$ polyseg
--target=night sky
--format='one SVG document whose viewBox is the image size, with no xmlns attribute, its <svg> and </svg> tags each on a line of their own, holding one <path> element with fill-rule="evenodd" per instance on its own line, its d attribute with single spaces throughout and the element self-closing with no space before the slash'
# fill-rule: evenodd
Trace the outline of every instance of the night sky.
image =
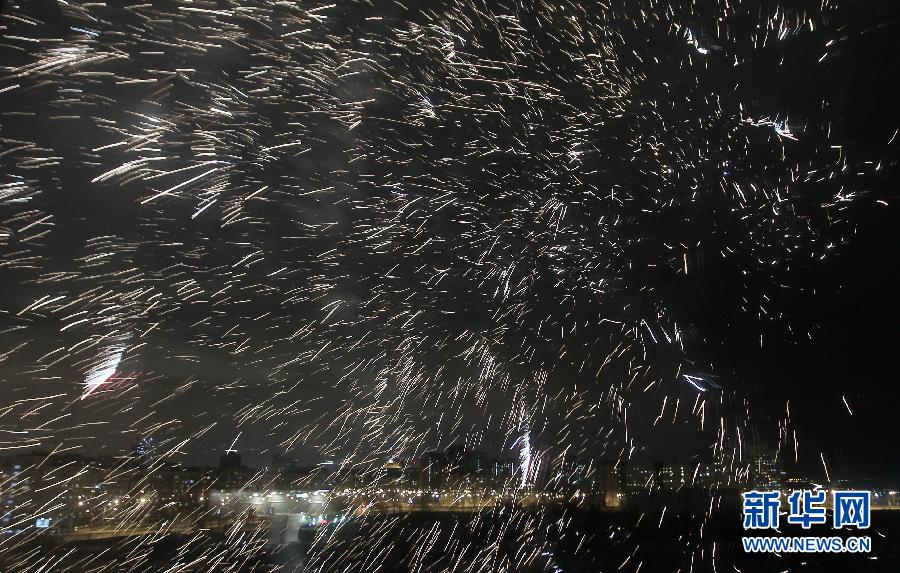
<svg viewBox="0 0 900 573">
<path fill-rule="evenodd" d="M 212 464 L 232 442 L 250 464 L 264 465 L 277 452 L 304 460 L 343 459 L 362 465 L 464 441 L 490 453 L 509 452 L 524 434 L 537 449 L 595 459 L 673 460 L 714 459 L 737 466 L 749 441 L 774 446 L 791 472 L 833 477 L 867 478 L 900 475 L 896 425 L 897 274 L 898 10 L 896 2 L 611 2 L 339 2 L 335 3 L 171 2 L 87 4 L 3 3 L 0 82 L 0 427 L 10 451 L 78 447 L 93 453 L 120 454 L 151 434 L 175 462 Z"/>
</svg>

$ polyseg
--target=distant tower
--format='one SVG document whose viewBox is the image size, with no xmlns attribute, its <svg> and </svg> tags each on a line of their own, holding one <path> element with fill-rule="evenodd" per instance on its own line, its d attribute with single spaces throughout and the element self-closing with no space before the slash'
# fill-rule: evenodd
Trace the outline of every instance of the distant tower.
<svg viewBox="0 0 900 573">
<path fill-rule="evenodd" d="M 436 451 L 426 453 L 421 462 L 422 468 L 422 486 L 429 489 L 436 490 L 444 486 L 445 478 L 445 474 L 448 468 L 448 463 L 446 455 L 442 452 Z"/>
<path fill-rule="evenodd" d="M 749 467 L 749 476 L 751 484 L 758 489 L 773 490 L 777 490 L 781 488 L 785 480 L 785 473 L 778 461 L 775 449 L 769 445 L 765 444 L 755 444 L 748 447 Z"/>
<path fill-rule="evenodd" d="M 402 482 L 404 471 L 404 464 L 399 460 L 391 458 L 383 467 L 384 475 L 384 480 L 391 485 L 397 485 Z"/>
<path fill-rule="evenodd" d="M 620 476 L 615 463 L 611 461 L 602 461 L 598 466 L 595 488 L 604 496 L 604 506 L 612 508 L 617 508 L 621 506 L 622 502 L 622 495 Z"/>
<path fill-rule="evenodd" d="M 456 473 L 461 473 L 462 469 L 463 461 L 466 451 L 463 445 L 459 444 L 454 444 L 446 447 L 444 454 L 450 471 Z"/>
</svg>

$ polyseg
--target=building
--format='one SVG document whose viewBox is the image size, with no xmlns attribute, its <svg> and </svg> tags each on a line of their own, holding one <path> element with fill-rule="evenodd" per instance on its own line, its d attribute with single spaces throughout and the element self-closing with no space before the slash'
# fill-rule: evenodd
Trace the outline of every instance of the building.
<svg viewBox="0 0 900 573">
<path fill-rule="evenodd" d="M 786 484 L 786 475 L 777 458 L 777 451 L 769 446 L 760 444 L 749 447 L 749 471 L 748 475 L 750 484 L 756 489 L 770 491 L 779 490 Z"/>
<path fill-rule="evenodd" d="M 445 455 L 447 463 L 447 484 L 453 487 L 470 487 L 483 484 L 486 464 L 482 453 L 476 450 L 467 449 L 461 445 L 452 445 L 445 450 Z"/>
<path fill-rule="evenodd" d="M 516 473 L 518 465 L 514 459 L 510 457 L 494 458 L 488 466 L 488 475 L 490 483 L 497 487 L 502 487 L 511 481 Z"/>
<path fill-rule="evenodd" d="M 437 451 L 433 451 L 425 453 L 421 460 L 421 473 L 420 488 L 425 489 L 436 490 L 440 489 L 445 485 L 448 466 L 447 456 L 443 452 Z"/>
<path fill-rule="evenodd" d="M 612 461 L 603 461 L 598 464 L 595 474 L 594 485 L 594 490 L 603 497 L 604 506 L 610 508 L 619 508 L 622 504 L 623 499 L 622 482 L 616 463 Z"/>
<path fill-rule="evenodd" d="M 383 466 L 379 481 L 390 487 L 391 486 L 396 487 L 401 485 L 404 480 L 404 464 L 399 459 L 391 459 Z"/>
</svg>

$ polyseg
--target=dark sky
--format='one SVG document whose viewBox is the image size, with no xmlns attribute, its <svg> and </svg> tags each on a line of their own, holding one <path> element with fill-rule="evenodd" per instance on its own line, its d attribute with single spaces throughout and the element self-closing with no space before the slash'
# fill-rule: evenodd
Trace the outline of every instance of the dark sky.
<svg viewBox="0 0 900 573">
<path fill-rule="evenodd" d="M 731 453 L 739 437 L 783 445 L 790 460 L 796 431 L 802 471 L 819 472 L 823 454 L 834 477 L 900 473 L 895 447 L 897 278 L 897 7 L 889 1 L 822 9 L 817 2 L 722 6 L 713 2 L 596 6 L 498 3 L 482 13 L 451 2 L 406 5 L 340 3 L 319 13 L 251 3 L 253 14 L 208 15 L 165 6 L 62 8 L 51 2 L 6 3 L 0 107 L 4 195 L 0 195 L 0 366 L 8 409 L 1 420 L 14 445 L 74 443 L 115 453 L 151 433 L 183 451 L 187 460 L 213 461 L 235 439 L 253 464 L 283 450 L 308 460 L 353 454 L 359 462 L 469 439 L 497 452 L 526 430 L 541 448 L 603 458 L 683 459 L 714 457 L 720 415 Z M 116 379 L 81 401 L 84 379 L 119 351 Z M 688 384 L 685 374 L 714 382 L 703 391 Z M 702 428 L 695 404 L 708 403 Z"/>
</svg>

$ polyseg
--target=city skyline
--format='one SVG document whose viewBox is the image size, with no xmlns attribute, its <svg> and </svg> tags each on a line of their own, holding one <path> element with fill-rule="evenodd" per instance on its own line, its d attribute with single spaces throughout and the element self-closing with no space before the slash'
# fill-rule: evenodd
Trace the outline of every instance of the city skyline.
<svg viewBox="0 0 900 573">
<path fill-rule="evenodd" d="M 315 571 L 319 573 L 537 573 L 762 571 L 897 570 L 900 517 L 891 494 L 900 478 L 896 425 L 900 252 L 897 248 L 900 169 L 900 4 L 895 0 L 174 0 L 99 2 L 0 0 L 0 505 L 0 569 L 5 573 L 130 573 Z M 789 540 L 783 556 L 742 543 L 755 535 L 824 537 L 867 539 L 836 561 Z M 876 515 L 860 519 L 870 500 Z"/>
</svg>

